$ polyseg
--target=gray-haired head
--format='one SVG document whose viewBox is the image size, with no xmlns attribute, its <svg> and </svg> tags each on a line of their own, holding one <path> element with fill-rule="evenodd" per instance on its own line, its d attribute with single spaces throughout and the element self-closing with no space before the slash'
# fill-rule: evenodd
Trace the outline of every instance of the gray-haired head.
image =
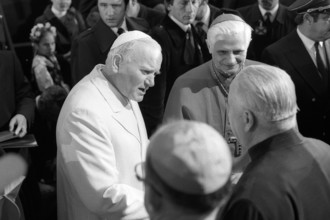
<svg viewBox="0 0 330 220">
<path fill-rule="evenodd" d="M 214 46 L 214 45 L 218 40 L 222 40 L 226 38 L 230 38 L 234 36 L 235 35 L 239 35 L 241 34 L 245 36 L 246 48 L 247 49 L 251 40 L 252 29 L 243 19 L 236 15 L 232 14 L 223 14 L 219 16 L 212 22 L 211 26 L 208 31 L 207 36 L 207 42 L 209 49 L 210 53 L 212 53 Z"/>
<path fill-rule="evenodd" d="M 298 107 L 296 101 L 296 95 L 294 83 L 288 74 L 283 70 L 276 67 L 265 65 L 253 65 L 245 68 L 238 74 L 231 84 L 230 93 L 232 97 L 241 101 L 241 104 L 255 113 L 261 115 L 263 119 L 269 122 L 276 122 L 288 119 L 297 114 Z"/>
</svg>

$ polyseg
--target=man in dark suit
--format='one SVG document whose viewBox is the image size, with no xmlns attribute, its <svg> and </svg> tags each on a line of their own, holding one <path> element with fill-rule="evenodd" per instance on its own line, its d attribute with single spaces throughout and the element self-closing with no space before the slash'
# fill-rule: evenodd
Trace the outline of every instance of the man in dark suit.
<svg viewBox="0 0 330 220">
<path fill-rule="evenodd" d="M 151 32 L 151 36 L 161 45 L 162 49 L 163 59 L 161 71 L 161 74 L 155 78 L 155 85 L 146 95 L 144 99 L 140 104 L 140 107 L 146 123 L 148 134 L 149 136 L 155 130 L 162 120 L 165 103 L 170 90 L 176 78 L 185 72 L 203 63 L 204 59 L 201 40 L 199 38 L 193 25 L 200 2 L 192 0 L 166 0 L 165 3 L 168 13 L 160 25 L 155 27 Z"/>
<path fill-rule="evenodd" d="M 80 34 L 73 43 L 72 50 L 72 76 L 73 84 L 75 84 L 92 70 L 96 64 L 103 63 L 105 62 L 106 58 L 112 44 L 119 34 L 126 31 L 135 30 L 139 30 L 145 32 L 149 32 L 149 24 L 144 19 L 125 17 L 126 7 L 129 0 L 98 0 L 98 8 L 101 19 L 91 28 Z"/>
<path fill-rule="evenodd" d="M 295 28 L 294 18 L 293 13 L 290 13 L 285 6 L 279 3 L 279 0 L 272 0 L 266 1 L 262 0 L 258 0 L 258 2 L 254 4 L 237 9 L 241 14 L 244 20 L 254 29 L 251 43 L 249 48 L 247 58 L 260 61 L 261 54 L 264 48 L 280 39 L 285 36 Z"/>
<path fill-rule="evenodd" d="M 299 0 L 289 7 L 289 9 L 297 12 L 296 22 L 298 23 L 298 28 L 282 39 L 266 48 L 262 57 L 263 61 L 269 64 L 278 66 L 283 69 L 290 75 L 294 82 L 296 87 L 297 98 L 298 105 L 300 110 L 297 117 L 300 131 L 303 135 L 320 139 L 330 144 L 330 97 L 329 93 L 330 35 L 330 0 L 314 0 L 310 1 L 304 0 Z M 319 45 L 316 47 L 315 43 Z"/>
<path fill-rule="evenodd" d="M 302 136 L 297 129 L 296 115 L 298 108 L 296 101 L 295 86 L 289 75 L 281 69 L 266 65 L 251 65 L 242 70 L 231 83 L 228 99 L 229 113 L 229 120 L 234 133 L 242 144 L 248 150 L 251 160 L 234 189 L 233 193 L 222 214 L 222 220 L 321 220 L 328 219 L 330 215 L 330 146 L 322 141 Z"/>
</svg>

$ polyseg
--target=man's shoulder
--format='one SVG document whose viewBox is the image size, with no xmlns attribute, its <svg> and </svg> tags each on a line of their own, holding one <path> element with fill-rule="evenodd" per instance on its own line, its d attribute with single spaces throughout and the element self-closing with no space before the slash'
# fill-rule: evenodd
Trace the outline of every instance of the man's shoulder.
<svg viewBox="0 0 330 220">
<path fill-rule="evenodd" d="M 95 31 L 93 28 L 89 28 L 87 29 L 81 33 L 80 33 L 76 39 L 76 41 L 80 42 L 81 41 L 85 41 L 91 39 L 93 39 L 93 36 L 92 36 Z"/>
<path fill-rule="evenodd" d="M 265 48 L 264 51 L 270 53 L 274 55 L 277 54 L 281 56 L 282 56 L 288 51 L 292 50 L 293 46 L 295 47 L 297 43 L 294 39 L 295 39 L 293 35 L 296 33 L 292 33 L 297 30 L 294 30 L 287 35 L 270 45 Z"/>
<path fill-rule="evenodd" d="M 213 82 L 213 79 L 210 77 L 209 62 L 200 65 L 188 71 L 177 78 L 173 86 L 174 89 L 175 87 L 175 90 L 180 90 L 190 88 L 188 89 L 199 87 L 207 86 L 208 83 Z"/>
</svg>

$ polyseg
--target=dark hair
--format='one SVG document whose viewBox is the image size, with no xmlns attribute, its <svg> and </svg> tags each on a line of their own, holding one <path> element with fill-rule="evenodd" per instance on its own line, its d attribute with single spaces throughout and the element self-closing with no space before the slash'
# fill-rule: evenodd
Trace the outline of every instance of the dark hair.
<svg viewBox="0 0 330 220">
<path fill-rule="evenodd" d="M 229 178 L 226 184 L 215 192 L 203 195 L 191 194 L 184 193 L 177 190 L 173 188 L 164 182 L 155 171 L 152 166 L 149 160 L 147 158 L 146 166 L 146 170 L 148 174 L 148 178 L 150 178 L 150 181 L 146 180 L 147 184 L 151 184 L 152 188 L 158 192 L 156 193 L 167 198 L 172 202 L 183 209 L 188 210 L 191 212 L 198 214 L 206 214 L 212 211 L 222 203 L 220 202 L 227 200 L 231 192 L 232 186 L 231 182 Z"/>
</svg>

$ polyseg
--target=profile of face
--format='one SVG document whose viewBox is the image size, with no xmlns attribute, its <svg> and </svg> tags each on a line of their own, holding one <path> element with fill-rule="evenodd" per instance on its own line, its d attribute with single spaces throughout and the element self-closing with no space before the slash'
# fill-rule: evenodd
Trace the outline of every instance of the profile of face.
<svg viewBox="0 0 330 220">
<path fill-rule="evenodd" d="M 168 5 L 169 15 L 171 15 L 183 24 L 186 25 L 193 23 L 193 21 L 194 21 L 200 4 L 200 0 L 173 0 L 173 2 L 172 3 Z"/>
<path fill-rule="evenodd" d="M 51 0 L 53 5 L 55 9 L 61 12 L 65 12 L 70 8 L 72 1 L 73 0 Z"/>
<path fill-rule="evenodd" d="M 275 8 L 275 6 L 279 4 L 279 0 L 258 0 L 258 4 L 263 8 L 266 10 L 270 11 L 271 10 Z"/>
<path fill-rule="evenodd" d="M 143 43 L 135 46 L 134 50 L 128 59 L 121 57 L 117 73 L 118 75 L 117 85 L 116 86 L 121 93 L 126 97 L 131 100 L 139 102 L 143 100 L 144 96 L 149 88 L 154 86 L 154 80 L 156 75 L 159 74 L 160 69 L 162 60 L 162 56 L 161 51 Z"/>
<path fill-rule="evenodd" d="M 313 40 L 318 41 L 323 41 L 329 39 L 330 39 L 330 14 L 321 13 L 318 15 L 318 19 L 311 21 L 310 32 L 312 36 L 311 37 Z"/>
<path fill-rule="evenodd" d="M 200 5 L 197 11 L 195 19 L 197 20 L 201 20 L 203 18 L 207 11 L 208 3 L 206 0 L 202 0 Z"/>
<path fill-rule="evenodd" d="M 126 8 L 126 6 L 124 0 L 98 0 L 98 7 L 100 16 L 103 22 L 108 26 L 112 28 L 115 27 L 120 27 L 124 19 Z"/>
<path fill-rule="evenodd" d="M 242 34 L 236 34 L 226 37 L 222 37 L 223 39 L 216 40 L 214 44 L 213 51 L 210 51 L 212 55 L 212 59 L 215 68 L 218 72 L 222 73 L 223 77 L 227 78 L 231 78 L 235 76 L 243 67 L 246 59 L 247 48 L 248 42 L 246 42 L 246 37 Z"/>
<path fill-rule="evenodd" d="M 50 57 L 50 56 L 54 55 L 56 45 L 55 40 L 55 39 L 54 35 L 50 32 L 46 32 L 40 40 L 39 43 L 35 44 L 36 49 L 37 53 L 41 55 Z"/>
</svg>

